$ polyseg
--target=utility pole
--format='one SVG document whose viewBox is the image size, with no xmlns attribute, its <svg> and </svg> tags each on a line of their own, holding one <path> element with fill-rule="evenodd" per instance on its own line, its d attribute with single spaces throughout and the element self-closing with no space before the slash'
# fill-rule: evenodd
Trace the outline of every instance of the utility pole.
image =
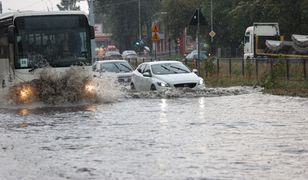
<svg viewBox="0 0 308 180">
<path fill-rule="evenodd" d="M 138 19 L 139 25 L 139 40 L 141 40 L 141 5 L 140 0 L 138 2 L 138 13 L 139 21 Z"/>
<path fill-rule="evenodd" d="M 211 1 L 211 32 L 213 32 L 213 4 L 212 0 Z M 211 42 L 213 42 L 213 36 L 211 36 Z"/>
<path fill-rule="evenodd" d="M 199 38 L 200 34 L 200 9 L 202 8 L 198 8 L 198 13 L 197 17 L 198 15 L 197 19 L 198 17 L 197 28 L 197 50 L 198 56 L 197 65 L 198 73 L 200 73 L 200 36 Z"/>
</svg>

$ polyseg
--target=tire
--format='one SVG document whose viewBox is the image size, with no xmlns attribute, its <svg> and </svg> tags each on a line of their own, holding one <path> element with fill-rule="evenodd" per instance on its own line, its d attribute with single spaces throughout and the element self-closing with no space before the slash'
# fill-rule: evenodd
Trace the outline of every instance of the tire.
<svg viewBox="0 0 308 180">
<path fill-rule="evenodd" d="M 154 84 L 152 84 L 150 90 L 153 91 L 157 90 Z"/>
<path fill-rule="evenodd" d="M 132 90 L 136 90 L 134 83 L 131 83 L 130 86 L 131 91 Z"/>
</svg>

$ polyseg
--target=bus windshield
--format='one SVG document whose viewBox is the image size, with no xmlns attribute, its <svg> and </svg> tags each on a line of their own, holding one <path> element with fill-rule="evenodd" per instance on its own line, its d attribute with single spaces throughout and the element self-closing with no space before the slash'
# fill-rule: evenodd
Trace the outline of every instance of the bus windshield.
<svg viewBox="0 0 308 180">
<path fill-rule="evenodd" d="M 89 25 L 86 17 L 82 15 L 60 15 L 54 16 L 36 16 L 18 17 L 15 19 L 16 33 L 16 49 L 15 68 L 19 69 L 32 68 L 36 68 L 44 66 L 61 67 L 67 67 L 73 65 L 91 65 L 91 51 L 90 46 Z"/>
</svg>

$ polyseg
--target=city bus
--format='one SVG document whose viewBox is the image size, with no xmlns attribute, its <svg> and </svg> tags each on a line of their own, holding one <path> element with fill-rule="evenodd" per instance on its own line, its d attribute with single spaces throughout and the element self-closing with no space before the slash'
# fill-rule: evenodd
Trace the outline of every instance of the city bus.
<svg viewBox="0 0 308 180">
<path fill-rule="evenodd" d="M 2 89 L 14 83 L 30 81 L 38 78 L 40 70 L 47 66 L 54 69 L 57 72 L 64 72 L 72 66 L 82 66 L 82 70 L 89 71 L 93 70 L 92 69 L 91 40 L 95 38 L 93 27 L 89 25 L 88 19 L 86 14 L 80 11 L 64 11 L 44 12 L 27 11 L 23 12 L 12 12 L 0 15 L 0 78 L 2 85 Z"/>
</svg>

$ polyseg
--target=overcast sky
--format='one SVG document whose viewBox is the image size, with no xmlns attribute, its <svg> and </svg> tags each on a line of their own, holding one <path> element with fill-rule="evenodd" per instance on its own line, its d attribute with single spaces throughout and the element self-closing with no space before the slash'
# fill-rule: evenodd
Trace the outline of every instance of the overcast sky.
<svg viewBox="0 0 308 180">
<path fill-rule="evenodd" d="M 28 10 L 47 11 L 58 11 L 57 4 L 60 4 L 61 0 L 1 0 L 0 1 L 2 1 L 2 5 L 3 13 L 19 10 Z M 87 12 L 88 11 L 87 7 L 87 3 L 86 1 L 82 1 L 80 5 L 82 10 Z"/>
</svg>

